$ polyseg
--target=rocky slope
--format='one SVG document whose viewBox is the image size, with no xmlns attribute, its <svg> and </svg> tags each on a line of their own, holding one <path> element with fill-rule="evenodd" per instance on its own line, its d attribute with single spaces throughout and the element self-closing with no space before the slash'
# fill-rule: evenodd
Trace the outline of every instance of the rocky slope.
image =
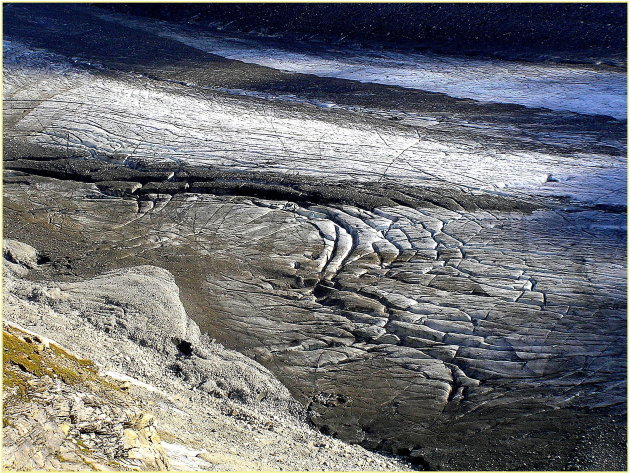
<svg viewBox="0 0 630 474">
<path fill-rule="evenodd" d="M 169 273 L 156 267 L 142 266 L 111 272 L 90 280 L 63 284 L 29 281 L 29 273 L 43 272 L 35 248 L 9 239 L 4 244 L 4 281 L 5 287 L 3 468 L 14 470 L 287 470 L 406 470 L 410 467 L 393 458 L 386 458 L 320 434 L 304 423 L 305 411 L 267 370 L 249 359 L 201 336 L 195 324 L 187 317 L 179 299 L 177 287 Z"/>
<path fill-rule="evenodd" d="M 47 470 L 57 471 L 116 470 L 166 470 L 171 467 L 150 414 L 143 412 L 140 401 L 126 393 L 126 386 L 112 379 L 100 376 L 95 366 L 89 361 L 78 359 L 57 345 L 40 336 L 24 331 L 7 322 L 3 334 L 4 362 L 3 447 L 3 465 L 5 469 L 22 471 Z"/>
</svg>

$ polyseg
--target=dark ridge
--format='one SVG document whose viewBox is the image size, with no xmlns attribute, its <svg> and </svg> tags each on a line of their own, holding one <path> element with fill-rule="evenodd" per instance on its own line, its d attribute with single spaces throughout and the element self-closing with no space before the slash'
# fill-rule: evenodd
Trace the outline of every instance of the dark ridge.
<svg viewBox="0 0 630 474">
<path fill-rule="evenodd" d="M 328 184 L 322 182 L 322 178 L 261 171 L 240 171 L 208 166 L 161 165 L 151 169 L 135 162 L 135 168 L 105 161 L 84 159 L 61 158 L 47 161 L 27 159 L 5 160 L 4 165 L 5 170 L 24 172 L 39 176 L 93 183 L 105 194 L 115 196 L 144 196 L 148 194 L 180 194 L 185 192 L 244 196 L 275 200 L 284 200 L 301 204 L 353 205 L 365 209 L 372 210 L 378 207 L 401 205 L 414 208 L 438 207 L 447 209 L 472 211 L 480 209 L 499 211 L 529 213 L 540 208 L 539 204 L 512 196 L 501 196 L 494 194 L 466 191 L 447 185 L 443 187 L 399 185 L 391 182 L 359 182 L 341 181 Z"/>
<path fill-rule="evenodd" d="M 616 214 L 623 214 L 627 213 L 627 205 L 618 205 L 602 203 L 594 205 L 594 209 L 599 211 Z"/>
<path fill-rule="evenodd" d="M 593 3 L 545 3 L 531 4 L 503 3 L 499 4 L 479 3 L 474 4 L 434 3 L 338 4 L 185 4 L 145 4 L 99 4 L 98 6 L 121 12 L 212 28 L 221 25 L 222 30 L 286 35 L 291 34 L 297 39 L 317 39 L 331 41 L 377 42 L 384 44 L 458 53 L 507 56 L 540 57 L 560 56 L 570 60 L 592 62 L 595 58 L 626 57 L 626 3 L 597 4 Z"/>
</svg>

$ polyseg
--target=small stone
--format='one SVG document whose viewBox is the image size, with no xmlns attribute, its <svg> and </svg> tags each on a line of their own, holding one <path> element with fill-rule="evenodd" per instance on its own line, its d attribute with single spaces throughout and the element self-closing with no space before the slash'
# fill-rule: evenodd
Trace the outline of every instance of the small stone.
<svg viewBox="0 0 630 474">
<path fill-rule="evenodd" d="M 45 459 L 42 453 L 40 452 L 35 452 L 32 456 L 32 460 L 34 464 L 38 467 L 44 467 L 45 463 Z"/>
<path fill-rule="evenodd" d="M 60 288 L 56 287 L 52 288 L 50 288 L 46 290 L 47 296 L 52 299 L 60 299 L 62 295 L 61 292 Z"/>
<path fill-rule="evenodd" d="M 132 418 L 129 423 L 129 426 L 137 430 L 140 430 L 149 426 L 153 424 L 154 418 L 152 414 L 141 412 L 143 413 L 139 413 Z"/>
<path fill-rule="evenodd" d="M 211 464 L 220 464 L 225 461 L 224 456 L 222 458 L 222 455 L 217 453 L 212 453 L 205 451 L 200 452 L 202 453 L 197 454 L 196 458 L 197 457 Z"/>
<path fill-rule="evenodd" d="M 34 350 L 36 353 L 40 353 L 44 351 L 46 348 L 47 347 L 43 344 L 35 344 L 34 346 Z"/>
<path fill-rule="evenodd" d="M 393 334 L 385 333 L 387 334 L 382 334 L 382 335 L 375 339 L 375 342 L 379 344 L 397 344 L 401 343 L 399 337 Z"/>
<path fill-rule="evenodd" d="M 223 390 L 219 388 L 215 381 L 212 379 L 207 379 L 199 388 L 199 389 L 219 398 L 224 398 L 228 395 Z"/>
</svg>

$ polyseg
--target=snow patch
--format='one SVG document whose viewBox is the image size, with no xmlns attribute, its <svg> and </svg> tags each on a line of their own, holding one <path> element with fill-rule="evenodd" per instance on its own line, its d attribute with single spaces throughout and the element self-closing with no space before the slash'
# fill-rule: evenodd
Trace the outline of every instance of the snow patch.
<svg viewBox="0 0 630 474">
<path fill-rule="evenodd" d="M 198 457 L 196 457 L 204 451 L 189 448 L 180 444 L 167 442 L 162 440 L 161 443 L 164 448 L 171 463 L 172 468 L 176 471 L 181 471 L 185 472 L 189 470 L 202 471 L 207 470 L 209 463 Z"/>
</svg>

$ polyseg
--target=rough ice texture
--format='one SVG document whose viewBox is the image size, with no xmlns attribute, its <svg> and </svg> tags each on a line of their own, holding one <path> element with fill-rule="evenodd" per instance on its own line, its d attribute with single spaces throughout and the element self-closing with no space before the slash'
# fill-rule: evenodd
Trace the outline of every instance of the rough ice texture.
<svg viewBox="0 0 630 474">
<path fill-rule="evenodd" d="M 482 143 L 476 135 L 449 142 L 432 132 L 431 123 L 415 128 L 365 121 L 349 124 L 343 111 L 333 111 L 324 117 L 318 110 L 303 109 L 299 113 L 292 107 L 253 98 L 245 102 L 218 92 L 193 92 L 185 88 L 151 83 L 140 78 L 119 80 L 82 73 L 74 74 L 56 73 L 53 67 L 29 81 L 30 62 L 24 66 L 5 68 L 6 123 L 13 124 L 12 137 L 21 138 L 32 144 L 95 157 L 103 153 L 160 162 L 218 165 L 232 168 L 280 171 L 314 176 L 322 175 L 331 180 L 352 179 L 421 183 L 430 180 L 488 190 L 501 190 L 507 187 L 520 191 L 532 189 L 539 193 L 562 194 L 589 202 L 625 203 L 625 158 L 619 156 L 612 159 L 609 154 L 576 152 L 568 154 L 553 154 L 528 147 L 513 149 L 500 148 L 493 137 Z M 557 180 L 552 189 L 547 183 L 550 176 Z M 69 106 L 75 113 L 63 113 Z"/>
</svg>

